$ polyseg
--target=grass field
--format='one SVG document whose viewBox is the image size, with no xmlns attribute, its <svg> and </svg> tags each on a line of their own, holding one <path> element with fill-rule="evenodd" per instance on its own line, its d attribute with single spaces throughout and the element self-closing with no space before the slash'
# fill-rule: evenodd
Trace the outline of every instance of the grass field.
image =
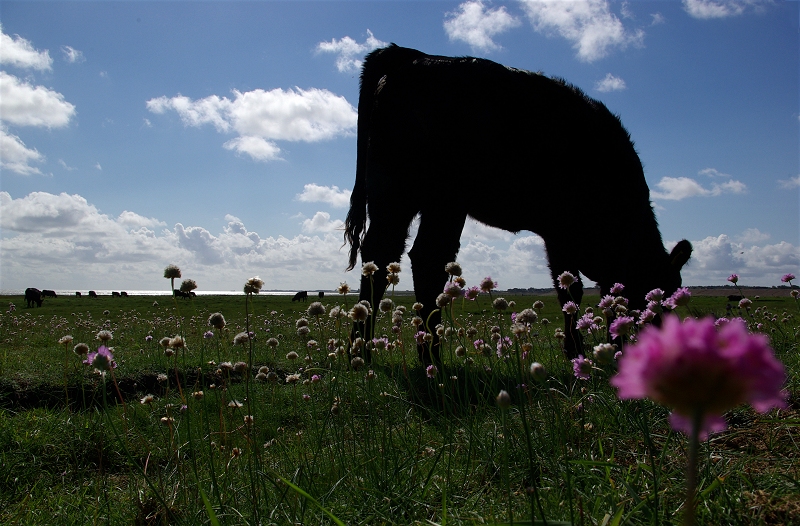
<svg viewBox="0 0 800 526">
<path fill-rule="evenodd" d="M 459 524 L 486 523 L 671 524 L 681 521 L 686 475 L 686 436 L 670 429 L 667 409 L 646 400 L 619 401 L 608 381 L 616 366 L 596 364 L 589 380 L 577 379 L 555 333 L 564 318 L 555 297 L 504 296 L 516 305 L 497 312 L 486 294 L 474 302 L 457 300 L 445 318 L 443 370 L 428 373 L 417 361 L 412 296 L 396 295 L 395 306 L 405 306 L 399 331 L 392 331 L 392 309 L 378 318 L 376 336 L 386 335 L 387 348 L 373 352 L 372 363 L 360 365 L 347 354 L 350 321 L 328 315 L 338 305 L 349 311 L 358 298 L 329 293 L 323 301 L 325 315 L 313 316 L 286 296 L 200 296 L 189 300 L 147 296 L 45 299 L 42 308 L 23 308 L 22 297 L 0 297 L 0 306 L 15 302 L 17 310 L 0 314 L 0 524 Z M 726 313 L 725 297 L 695 296 L 681 316 L 742 315 L 753 329 L 767 333 L 788 374 L 789 408 L 758 415 L 746 405 L 727 412 L 728 429 L 701 444 L 699 470 L 698 524 L 791 524 L 800 522 L 798 343 L 798 305 L 788 295 L 758 298 L 748 311 Z M 96 351 L 99 331 L 108 331 L 117 367 L 102 376 L 72 350 L 81 341 Z M 511 316 L 539 300 L 545 303 L 528 333 L 513 335 Z M 543 363 L 547 379 L 537 383 L 528 372 L 533 361 Z M 221 330 L 208 326 L 209 316 L 222 312 L 227 325 Z M 186 344 L 167 349 L 158 342 L 179 335 Z M 511 406 L 499 408 L 496 399 L 501 390 L 510 394 Z M 510 350 L 501 358 L 494 348 L 507 337 Z M 596 306 L 600 298 L 586 296 L 581 307 Z M 243 332 L 254 335 L 235 346 L 234 337 Z"/>
</svg>

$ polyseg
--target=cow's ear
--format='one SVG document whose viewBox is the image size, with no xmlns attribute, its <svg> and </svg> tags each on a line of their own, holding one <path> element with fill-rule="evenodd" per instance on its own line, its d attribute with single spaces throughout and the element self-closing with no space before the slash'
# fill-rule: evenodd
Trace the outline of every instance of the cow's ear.
<svg viewBox="0 0 800 526">
<path fill-rule="evenodd" d="M 670 263 L 673 268 L 681 269 L 691 256 L 693 248 L 690 242 L 684 239 L 677 243 L 670 254 Z"/>
</svg>

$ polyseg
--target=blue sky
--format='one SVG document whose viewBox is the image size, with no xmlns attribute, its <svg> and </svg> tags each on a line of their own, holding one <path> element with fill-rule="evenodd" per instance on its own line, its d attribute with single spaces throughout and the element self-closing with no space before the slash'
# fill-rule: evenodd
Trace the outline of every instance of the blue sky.
<svg viewBox="0 0 800 526">
<path fill-rule="evenodd" d="M 724 284 L 728 274 L 739 273 L 743 285 L 778 285 L 781 274 L 800 271 L 800 200 L 798 74 L 798 2 L 752 0 L 465 2 L 20 2 L 0 1 L 0 161 L 0 289 L 164 289 L 163 267 L 175 263 L 204 290 L 239 289 L 250 276 L 259 275 L 270 289 L 333 289 L 343 280 L 357 285 L 358 275 L 347 273 L 341 231 L 354 178 L 356 149 L 355 128 L 359 64 L 367 51 L 392 42 L 433 54 L 481 56 L 508 65 L 567 79 L 620 115 L 640 154 L 666 247 L 685 237 L 695 245 L 695 255 L 683 272 L 686 285 Z M 459 257 L 470 285 L 491 274 L 502 288 L 550 286 L 541 239 L 530 233 L 510 234 L 468 222 Z M 564 235 L 612 235 L 610 242 L 626 244 L 624 203 L 600 203 L 583 231 Z M 406 258 L 400 288 L 413 287 Z M 554 196 L 532 195 L 525 205 L 531 207 Z"/>
</svg>

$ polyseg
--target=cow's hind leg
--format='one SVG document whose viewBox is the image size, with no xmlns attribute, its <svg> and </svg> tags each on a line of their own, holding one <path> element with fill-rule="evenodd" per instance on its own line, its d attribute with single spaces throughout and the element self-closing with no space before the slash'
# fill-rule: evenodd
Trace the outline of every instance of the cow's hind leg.
<svg viewBox="0 0 800 526">
<path fill-rule="evenodd" d="M 436 335 L 436 327 L 441 321 L 441 312 L 436 305 L 436 298 L 442 292 L 447 279 L 445 268 L 447 263 L 454 261 L 460 247 L 459 241 L 467 215 L 466 212 L 454 211 L 443 205 L 440 209 L 422 211 L 419 229 L 409 256 L 411 260 L 416 298 L 423 306 L 419 314 L 425 323 L 425 328 L 433 333 L 433 340 L 431 344 L 419 344 L 418 349 L 420 361 L 424 364 L 441 364 L 439 339 Z"/>
<path fill-rule="evenodd" d="M 373 274 L 361 276 L 359 300 L 367 300 L 373 310 L 377 309 L 386 289 L 388 272 L 387 267 L 390 263 L 399 261 L 404 251 L 410 223 L 415 214 L 408 212 L 404 214 L 388 207 L 380 211 L 380 215 L 373 213 L 370 217 L 370 223 L 361 247 L 362 264 L 373 262 L 378 268 Z M 360 337 L 364 339 L 365 343 L 374 337 L 374 316 L 368 316 L 365 322 L 355 322 L 353 330 L 352 339 Z M 364 360 L 370 361 L 369 346 L 365 345 Z"/>
</svg>

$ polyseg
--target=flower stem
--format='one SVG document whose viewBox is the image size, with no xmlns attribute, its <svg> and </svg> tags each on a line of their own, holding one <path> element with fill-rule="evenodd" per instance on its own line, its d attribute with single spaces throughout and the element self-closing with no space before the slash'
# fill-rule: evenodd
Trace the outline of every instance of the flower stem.
<svg viewBox="0 0 800 526">
<path fill-rule="evenodd" d="M 684 511 L 682 526 L 696 526 L 696 508 L 697 478 L 700 428 L 703 420 L 703 415 L 701 411 L 696 411 L 692 419 L 692 426 L 689 441 L 689 446 L 687 472 L 686 478 L 687 482 Z"/>
</svg>

